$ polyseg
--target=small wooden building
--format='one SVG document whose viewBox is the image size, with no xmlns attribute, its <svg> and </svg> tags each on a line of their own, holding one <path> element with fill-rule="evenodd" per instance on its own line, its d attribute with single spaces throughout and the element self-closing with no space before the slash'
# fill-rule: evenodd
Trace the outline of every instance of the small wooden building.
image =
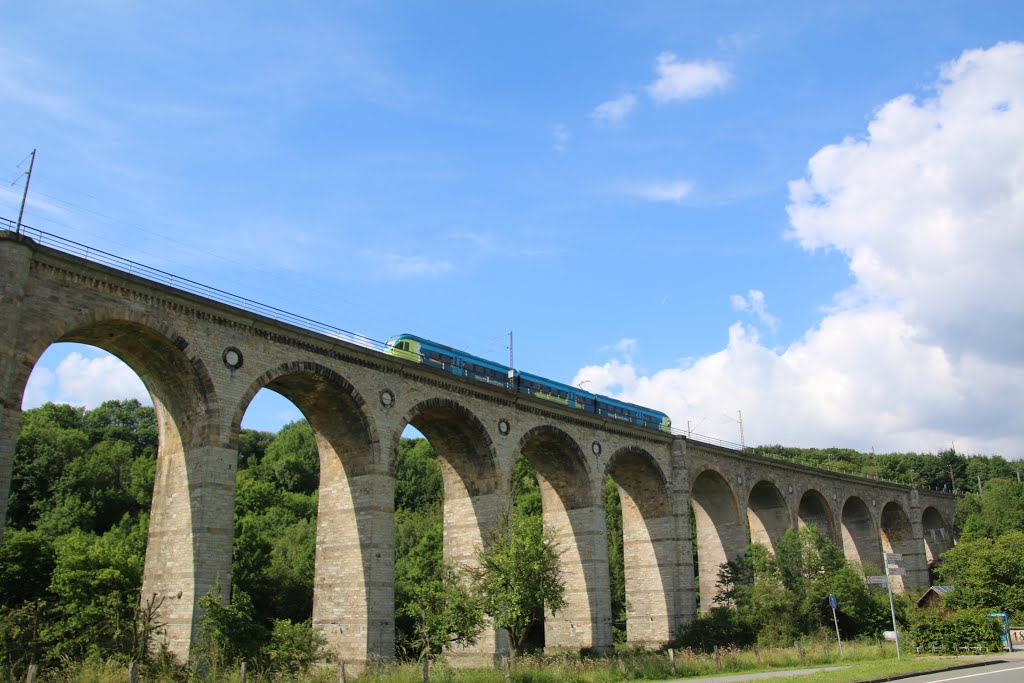
<svg viewBox="0 0 1024 683">
<path fill-rule="evenodd" d="M 941 600 L 943 596 L 954 590 L 954 586 L 931 586 L 916 602 L 918 607 L 934 609 L 941 609 Z"/>
</svg>

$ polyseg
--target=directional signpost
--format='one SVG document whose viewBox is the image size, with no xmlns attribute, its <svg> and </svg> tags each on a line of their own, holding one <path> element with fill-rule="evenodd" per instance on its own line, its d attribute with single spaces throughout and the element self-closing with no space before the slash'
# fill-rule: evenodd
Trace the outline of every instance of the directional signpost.
<svg viewBox="0 0 1024 683">
<path fill-rule="evenodd" d="M 830 593 L 828 598 L 830 607 L 833 614 L 839 648 L 841 658 L 843 655 L 842 643 L 841 641 L 836 612 L 837 606 L 837 601 L 834 595 Z"/>
<path fill-rule="evenodd" d="M 884 578 L 888 590 L 893 628 L 896 639 L 897 658 L 900 662 L 902 658 L 900 649 L 899 634 L 896 620 L 892 590 L 891 576 L 905 576 L 905 570 L 897 565 L 904 559 L 900 553 L 884 553 L 884 561 L 886 572 L 885 577 L 868 577 L 871 578 Z"/>
</svg>

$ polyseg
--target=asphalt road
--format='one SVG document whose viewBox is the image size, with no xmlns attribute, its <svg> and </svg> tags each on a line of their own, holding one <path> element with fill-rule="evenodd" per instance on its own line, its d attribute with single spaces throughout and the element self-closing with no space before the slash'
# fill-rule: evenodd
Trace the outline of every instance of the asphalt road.
<svg viewBox="0 0 1024 683">
<path fill-rule="evenodd" d="M 1024 661 L 1019 660 L 952 671 L 927 674 L 900 679 L 901 683 L 1024 683 Z"/>
</svg>

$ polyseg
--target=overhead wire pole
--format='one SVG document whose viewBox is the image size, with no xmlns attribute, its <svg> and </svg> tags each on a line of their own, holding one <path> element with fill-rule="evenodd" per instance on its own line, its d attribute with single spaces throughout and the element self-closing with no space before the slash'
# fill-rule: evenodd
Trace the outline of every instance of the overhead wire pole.
<svg viewBox="0 0 1024 683">
<path fill-rule="evenodd" d="M 36 153 L 36 149 L 33 149 L 30 156 L 30 165 L 27 174 L 21 205 L 19 212 L 16 228 L 16 234 L 20 235 L 20 230 L 30 182 Z"/>
</svg>

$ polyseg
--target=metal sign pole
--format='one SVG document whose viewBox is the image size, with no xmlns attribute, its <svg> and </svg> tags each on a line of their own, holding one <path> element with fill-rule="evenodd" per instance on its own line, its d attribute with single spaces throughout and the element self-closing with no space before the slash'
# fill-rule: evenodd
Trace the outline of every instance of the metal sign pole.
<svg viewBox="0 0 1024 683">
<path fill-rule="evenodd" d="M 837 605 L 837 601 L 834 595 L 830 593 L 829 598 L 829 602 L 833 615 L 837 637 L 837 641 L 839 646 L 840 656 L 843 657 L 843 651 L 836 611 Z"/>
<path fill-rule="evenodd" d="M 899 632 L 895 612 L 891 581 L 891 577 L 889 563 L 891 561 L 895 563 L 902 559 L 900 555 L 893 553 L 883 553 L 883 558 L 885 566 L 886 578 L 893 628 L 895 635 L 898 661 L 902 661 L 899 638 Z"/>
</svg>

